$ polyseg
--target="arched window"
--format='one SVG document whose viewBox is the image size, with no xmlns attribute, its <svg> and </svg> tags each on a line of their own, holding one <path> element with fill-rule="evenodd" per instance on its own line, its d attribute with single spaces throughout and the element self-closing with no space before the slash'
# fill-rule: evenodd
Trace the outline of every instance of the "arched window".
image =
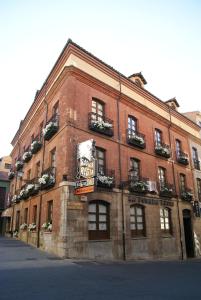
<svg viewBox="0 0 201 300">
<path fill-rule="evenodd" d="M 141 236 L 145 236 L 146 232 L 145 231 L 145 218 L 144 207 L 140 205 L 133 205 L 131 206 L 130 207 L 130 223 L 131 237 Z"/>
<path fill-rule="evenodd" d="M 160 208 L 160 224 L 162 233 L 170 234 L 172 233 L 171 226 L 171 210 L 168 208 Z"/>
<path fill-rule="evenodd" d="M 109 221 L 110 207 L 108 203 L 103 201 L 97 200 L 98 201 L 93 201 L 89 203 L 88 208 L 88 227 L 89 239 L 92 240 L 109 239 L 110 237 L 110 223 Z"/>
</svg>

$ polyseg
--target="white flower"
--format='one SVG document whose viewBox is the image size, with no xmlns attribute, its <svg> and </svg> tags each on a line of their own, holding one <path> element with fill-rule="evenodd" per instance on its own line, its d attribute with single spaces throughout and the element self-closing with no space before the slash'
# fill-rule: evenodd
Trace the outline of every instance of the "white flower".
<svg viewBox="0 0 201 300">
<path fill-rule="evenodd" d="M 24 223 L 20 225 L 20 229 L 23 230 L 27 228 L 27 224 L 25 223 Z"/>
<path fill-rule="evenodd" d="M 42 229 L 49 230 L 47 231 L 52 231 L 52 224 L 50 222 L 46 222 L 42 224 Z"/>
<path fill-rule="evenodd" d="M 17 199 L 17 195 L 14 195 L 11 201 L 14 203 L 16 203 Z"/>
<path fill-rule="evenodd" d="M 38 179 L 38 182 L 41 184 L 45 184 L 50 183 L 50 184 L 55 182 L 55 180 L 54 176 L 46 174 L 43 174 L 41 178 Z"/>
<path fill-rule="evenodd" d="M 104 184 L 111 185 L 113 184 L 113 177 L 111 177 L 103 175 L 98 174 L 97 177 L 98 181 L 99 181 Z"/>
<path fill-rule="evenodd" d="M 16 161 L 15 166 L 17 169 L 19 166 L 23 166 L 23 162 L 21 161 Z"/>
<path fill-rule="evenodd" d="M 144 139 L 141 137 L 135 134 L 131 136 L 131 139 L 133 139 L 137 141 L 141 144 L 144 144 Z"/>
<path fill-rule="evenodd" d="M 34 189 L 35 185 L 33 184 L 28 184 L 26 187 L 26 191 L 28 192 L 33 189 Z"/>
<path fill-rule="evenodd" d="M 22 157 L 22 158 L 24 161 L 29 158 L 31 158 L 32 154 L 30 151 L 28 151 L 24 153 Z"/>
<path fill-rule="evenodd" d="M 59 127 L 58 126 L 57 122 L 52 122 L 52 121 L 48 123 L 44 129 L 43 127 L 43 136 L 45 136 L 48 131 L 55 127 Z"/>
<path fill-rule="evenodd" d="M 109 122 L 105 122 L 102 120 L 92 120 L 92 125 L 93 125 L 101 129 L 110 128 L 112 128 L 112 124 L 108 123 Z"/>
<path fill-rule="evenodd" d="M 31 231 L 36 229 L 36 224 L 35 223 L 31 223 L 31 225 L 30 223 L 28 227 L 29 231 Z"/>
</svg>

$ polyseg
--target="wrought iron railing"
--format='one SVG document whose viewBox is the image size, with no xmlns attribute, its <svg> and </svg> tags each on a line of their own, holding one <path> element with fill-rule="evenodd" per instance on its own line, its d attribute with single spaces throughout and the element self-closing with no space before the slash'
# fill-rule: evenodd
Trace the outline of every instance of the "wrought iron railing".
<svg viewBox="0 0 201 300">
<path fill-rule="evenodd" d="M 149 178 L 146 178 L 138 176 L 132 176 L 130 173 L 128 176 L 128 185 L 130 192 L 145 193 L 149 192 L 148 191 L 148 186 L 147 182 L 149 181 Z"/>
<path fill-rule="evenodd" d="M 185 153 L 181 151 L 176 151 L 176 155 L 177 161 L 178 162 L 182 164 L 187 165 L 189 164 L 189 161 L 188 154 Z"/>
<path fill-rule="evenodd" d="M 175 187 L 174 185 L 167 182 L 161 181 L 158 182 L 159 195 L 163 197 L 166 197 L 171 198 L 175 196 L 176 196 Z"/>
<path fill-rule="evenodd" d="M 127 143 L 140 148 L 144 149 L 146 146 L 145 135 L 137 131 L 131 129 L 127 129 Z"/>
<path fill-rule="evenodd" d="M 200 161 L 196 159 L 193 159 L 194 167 L 195 169 L 200 170 Z"/>
<path fill-rule="evenodd" d="M 180 191 L 180 196 L 182 200 L 191 202 L 192 200 L 193 202 L 193 196 L 192 189 L 186 188 Z"/>
<path fill-rule="evenodd" d="M 106 169 L 106 170 L 103 171 L 105 172 L 97 172 L 96 181 L 97 187 L 109 188 L 113 188 L 115 185 L 115 172 L 114 170 L 110 170 Z"/>
<path fill-rule="evenodd" d="M 171 154 L 170 146 L 164 143 L 157 144 L 156 142 L 155 147 L 155 153 L 158 155 L 162 156 L 166 158 L 170 158 Z"/>
<path fill-rule="evenodd" d="M 91 113 L 88 114 L 88 123 L 89 129 L 105 135 L 110 136 L 110 137 L 114 135 L 113 124 L 113 120 L 110 119 L 104 116 L 101 116 L 96 113 L 91 112 Z"/>
</svg>

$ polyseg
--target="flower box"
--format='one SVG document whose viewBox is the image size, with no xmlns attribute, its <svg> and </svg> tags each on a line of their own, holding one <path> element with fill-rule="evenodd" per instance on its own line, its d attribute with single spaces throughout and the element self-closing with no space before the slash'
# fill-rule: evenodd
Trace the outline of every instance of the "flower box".
<svg viewBox="0 0 201 300">
<path fill-rule="evenodd" d="M 170 149 L 162 146 L 156 146 L 155 149 L 155 153 L 158 155 L 162 156 L 166 158 L 170 158 L 171 154 Z"/>
<path fill-rule="evenodd" d="M 34 141 L 33 141 L 30 147 L 30 149 L 32 153 L 32 154 L 36 154 L 41 148 L 42 146 L 42 142 L 36 140 Z"/>
<path fill-rule="evenodd" d="M 144 193 L 146 193 L 148 191 L 148 187 L 146 183 L 147 182 L 142 181 L 138 181 L 132 182 L 131 180 L 130 184 L 129 189 L 131 192 Z"/>
<path fill-rule="evenodd" d="M 165 187 L 161 189 L 160 192 L 160 196 L 163 197 L 172 198 L 173 196 L 173 190 L 170 188 Z"/>
<path fill-rule="evenodd" d="M 22 230 L 26 230 L 28 227 L 29 226 L 25 223 L 24 223 L 20 225 L 20 229 Z"/>
<path fill-rule="evenodd" d="M 48 141 L 49 140 L 50 140 L 53 135 L 57 132 L 59 127 L 58 126 L 58 122 L 51 122 L 53 121 L 49 122 L 43 130 L 43 133 L 44 139 Z"/>
<path fill-rule="evenodd" d="M 29 195 L 28 196 L 28 191 L 24 188 L 20 191 L 19 196 L 20 200 L 23 200 L 28 199 Z"/>
<path fill-rule="evenodd" d="M 27 151 L 23 154 L 22 158 L 24 163 L 25 161 L 26 163 L 30 161 L 32 157 L 32 155 L 31 151 Z"/>
<path fill-rule="evenodd" d="M 52 230 L 52 223 L 50 222 L 46 222 L 42 224 L 42 229 L 45 231 L 51 232 Z"/>
<path fill-rule="evenodd" d="M 147 146 L 146 145 L 144 138 L 141 136 L 139 136 L 135 134 L 130 135 L 129 133 L 128 139 L 128 143 L 134 146 L 136 146 L 143 149 Z"/>
<path fill-rule="evenodd" d="M 13 171 L 10 171 L 8 174 L 8 179 L 11 180 L 14 178 L 15 174 Z"/>
<path fill-rule="evenodd" d="M 15 166 L 17 171 L 21 170 L 23 168 L 23 164 L 24 165 L 22 161 L 16 161 L 16 162 Z"/>
<path fill-rule="evenodd" d="M 91 130 L 104 134 L 111 137 L 112 135 L 113 137 L 113 124 L 106 121 L 100 120 L 95 120 L 91 119 L 90 121 L 90 125 L 89 126 Z"/>
<path fill-rule="evenodd" d="M 193 199 L 193 194 L 191 192 L 187 191 L 181 193 L 181 198 L 182 200 L 191 202 Z"/>
<path fill-rule="evenodd" d="M 36 231 L 36 224 L 35 223 L 31 223 L 30 225 L 29 223 L 28 230 L 31 231 Z"/>
<path fill-rule="evenodd" d="M 38 182 L 39 182 L 41 190 L 48 189 L 54 186 L 55 182 L 55 177 L 53 175 L 49 174 L 43 174 L 41 178 L 39 178 Z"/>
<path fill-rule="evenodd" d="M 98 187 L 109 188 L 113 188 L 114 186 L 114 178 L 112 177 L 98 174 L 97 177 L 97 185 Z"/>
<path fill-rule="evenodd" d="M 189 162 L 188 158 L 183 156 L 179 156 L 177 159 L 178 162 L 182 164 L 187 165 L 189 164 Z"/>
<path fill-rule="evenodd" d="M 39 191 L 40 189 L 40 185 L 38 184 L 28 184 L 26 187 L 26 189 L 28 196 L 32 196 L 36 195 Z"/>
</svg>

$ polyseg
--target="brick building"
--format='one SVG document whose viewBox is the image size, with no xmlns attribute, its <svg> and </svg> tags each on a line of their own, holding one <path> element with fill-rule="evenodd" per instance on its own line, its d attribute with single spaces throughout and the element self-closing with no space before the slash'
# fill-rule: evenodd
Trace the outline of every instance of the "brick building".
<svg viewBox="0 0 201 300">
<path fill-rule="evenodd" d="M 199 126 L 177 111 L 178 104 L 175 98 L 163 102 L 145 89 L 146 80 L 141 73 L 135 73 L 128 78 L 69 40 L 40 90 L 36 94 L 34 101 L 13 140 L 12 162 L 13 168 L 11 176 L 12 216 L 11 228 L 20 239 L 60 256 L 96 259 L 137 259 L 178 258 L 195 256 L 193 234 L 195 217 L 193 213 L 194 188 L 190 144 L 189 140 L 194 139 L 200 145 Z M 96 186 L 78 188 L 78 164 L 77 150 L 80 143 L 92 140 L 92 151 L 95 164 L 95 177 L 90 179 Z M 199 225 L 196 232 L 199 239 Z"/>
</svg>

